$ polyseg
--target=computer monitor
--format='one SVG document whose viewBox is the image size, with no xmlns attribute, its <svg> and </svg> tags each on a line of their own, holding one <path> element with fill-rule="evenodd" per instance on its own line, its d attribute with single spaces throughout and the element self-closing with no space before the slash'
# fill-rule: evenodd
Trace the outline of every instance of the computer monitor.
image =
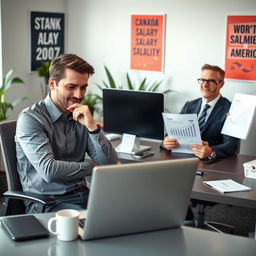
<svg viewBox="0 0 256 256">
<path fill-rule="evenodd" d="M 127 134 L 132 134 L 137 136 L 136 144 L 133 153 L 137 153 L 150 148 L 139 145 L 139 137 L 162 140 L 164 136 L 164 125 L 162 116 L 162 112 L 164 112 L 164 95 L 161 93 L 140 91 L 119 89 L 103 89 L 103 115 L 104 131 L 108 133 Z"/>
</svg>

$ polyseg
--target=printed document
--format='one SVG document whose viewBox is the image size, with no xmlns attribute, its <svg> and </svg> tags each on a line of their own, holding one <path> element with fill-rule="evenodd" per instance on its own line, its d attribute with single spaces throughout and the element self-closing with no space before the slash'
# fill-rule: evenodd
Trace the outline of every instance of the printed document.
<svg viewBox="0 0 256 256">
<path fill-rule="evenodd" d="M 231 106 L 225 122 L 223 127 L 221 133 L 224 134 L 242 139 L 247 139 L 248 134 L 249 134 L 252 123 L 254 118 L 254 114 L 256 105 L 256 95 L 248 95 L 244 94 L 236 93 L 231 104 Z"/>
<path fill-rule="evenodd" d="M 243 185 L 234 181 L 235 180 L 229 179 L 227 179 L 225 180 L 206 181 L 203 181 L 203 183 L 221 192 L 221 193 L 230 192 L 235 192 L 246 191 L 251 190 L 251 188 Z"/>
<path fill-rule="evenodd" d="M 200 144 L 201 146 L 201 136 L 198 123 L 198 119 L 196 114 L 176 114 L 162 113 L 166 131 L 168 136 L 177 140 L 180 146 L 178 148 L 172 149 L 173 152 L 186 153 L 192 154 L 192 152 L 189 147 L 190 144 Z"/>
</svg>

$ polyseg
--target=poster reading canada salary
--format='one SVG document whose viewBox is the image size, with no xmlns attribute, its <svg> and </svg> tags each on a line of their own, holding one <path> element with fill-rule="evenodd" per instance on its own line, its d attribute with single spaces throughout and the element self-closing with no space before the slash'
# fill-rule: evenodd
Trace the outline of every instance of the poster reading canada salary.
<svg viewBox="0 0 256 256">
<path fill-rule="evenodd" d="M 248 80 L 256 81 L 256 16 L 228 16 L 227 19 L 226 49 L 225 71 L 226 73 L 225 77 L 229 79 Z"/>
<path fill-rule="evenodd" d="M 162 71 L 163 67 L 164 35 L 164 15 L 132 15 L 131 18 L 131 69 L 139 70 L 154 71 Z"/>
</svg>

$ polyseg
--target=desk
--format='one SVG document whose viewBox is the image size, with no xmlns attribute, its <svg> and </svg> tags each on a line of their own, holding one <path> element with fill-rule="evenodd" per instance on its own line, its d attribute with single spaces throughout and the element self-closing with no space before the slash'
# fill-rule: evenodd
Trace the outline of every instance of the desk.
<svg viewBox="0 0 256 256">
<path fill-rule="evenodd" d="M 236 156 L 227 157 L 215 162 L 209 164 L 205 164 L 201 161 L 200 161 L 197 169 L 204 172 L 204 176 L 197 176 L 196 174 L 194 185 L 192 191 L 191 198 L 196 199 L 231 205 L 256 209 L 256 179 L 244 178 L 243 163 L 256 159 L 256 156 L 238 155 L 234 155 Z M 159 143 L 144 140 L 143 143 L 145 145 L 150 145 L 154 155 L 149 157 L 144 158 L 140 160 L 136 159 L 131 155 L 130 157 L 125 154 L 119 154 L 120 160 L 124 162 L 152 161 L 163 160 L 178 159 L 194 157 L 193 155 L 188 154 L 172 153 L 165 150 L 160 150 Z M 207 180 L 229 179 L 230 178 L 236 181 L 243 184 L 251 187 L 253 189 L 250 191 L 243 192 L 229 193 L 223 194 L 213 189 L 203 185 L 202 181 Z M 116 146 L 119 142 L 114 141 L 113 145 Z M 121 157 L 125 157 L 125 159 Z"/>
<path fill-rule="evenodd" d="M 218 255 L 233 256 L 255 256 L 256 248 L 256 241 L 251 239 L 232 235 L 220 234 L 215 232 L 185 227 L 160 231 L 144 233 L 140 234 L 88 241 L 77 240 L 69 242 L 63 242 L 59 241 L 52 235 L 48 238 L 23 242 L 12 242 L 0 226 L 0 255 L 3 256 L 62 256 L 72 256 L 70 255 L 81 256 L 83 255 L 88 256 L 151 256 L 197 256 L 201 255 L 214 256 Z M 51 214 L 37 214 L 36 216 L 45 226 L 49 218 L 53 216 L 52 212 Z"/>
<path fill-rule="evenodd" d="M 203 171 L 205 175 L 201 176 L 196 175 L 191 195 L 191 199 L 203 200 L 211 202 L 224 204 L 242 207 L 256 209 L 256 179 L 250 179 L 244 177 L 244 172 L 243 163 L 251 161 L 256 159 L 256 156 L 238 155 L 234 155 L 236 156 L 227 157 L 217 161 L 210 164 L 204 164 L 203 161 L 199 161 L 198 170 Z M 140 160 L 134 159 L 131 155 L 129 160 L 122 158 L 122 154 L 119 155 L 121 161 L 125 162 L 142 161 L 155 161 L 159 160 L 180 159 L 182 158 L 195 157 L 191 154 L 186 154 L 172 153 L 165 150 L 160 150 L 159 143 L 144 140 L 143 143 L 145 145 L 150 145 L 154 155 Z M 223 194 L 213 189 L 208 187 L 201 182 L 207 180 L 229 179 L 230 178 L 253 189 L 251 191 L 241 192 L 227 193 Z M 118 144 L 118 142 L 115 142 L 114 146 Z"/>
</svg>

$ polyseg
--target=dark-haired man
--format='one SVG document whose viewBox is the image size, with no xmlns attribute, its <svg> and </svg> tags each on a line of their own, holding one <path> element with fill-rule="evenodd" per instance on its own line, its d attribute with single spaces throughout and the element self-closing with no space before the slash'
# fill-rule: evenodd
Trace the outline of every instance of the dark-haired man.
<svg viewBox="0 0 256 256">
<path fill-rule="evenodd" d="M 118 160 L 117 155 L 111 144 L 104 135 L 100 127 L 93 118 L 87 105 L 82 105 L 81 102 L 86 92 L 89 78 L 94 72 L 94 68 L 83 59 L 73 54 L 63 54 L 56 58 L 51 62 L 49 83 L 50 93 L 46 98 L 23 110 L 19 116 L 17 123 L 16 138 L 15 136 L 18 166 L 18 170 L 23 189 L 25 191 L 47 195 L 56 200 L 56 204 L 46 208 L 46 212 L 55 211 L 66 208 L 77 209 L 81 209 L 86 208 L 88 193 L 85 180 L 86 176 L 90 176 L 94 165 L 116 164 Z M 37 205 L 31 202 L 26 205 L 27 209 L 27 213 L 35 213 Z"/>
</svg>

